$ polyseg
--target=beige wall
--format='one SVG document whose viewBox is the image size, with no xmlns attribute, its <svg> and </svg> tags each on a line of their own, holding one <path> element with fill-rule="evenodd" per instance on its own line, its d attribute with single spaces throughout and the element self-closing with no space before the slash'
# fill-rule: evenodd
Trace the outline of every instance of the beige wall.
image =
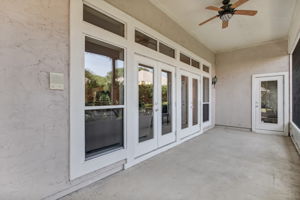
<svg viewBox="0 0 300 200">
<path fill-rule="evenodd" d="M 289 38 L 289 51 L 290 53 L 293 49 L 296 43 L 299 38 L 300 30 L 300 0 L 296 0 L 296 4 L 294 10 L 294 12 L 292 20 L 290 26 L 288 38 Z"/>
<path fill-rule="evenodd" d="M 287 41 L 277 41 L 265 45 L 242 49 L 231 52 L 219 54 L 216 57 L 216 63 L 217 67 L 216 69 L 218 80 L 216 87 L 217 94 L 216 95 L 216 124 L 230 126 L 246 128 L 251 128 L 251 97 L 252 84 L 251 79 L 253 74 L 257 74 L 277 72 L 287 72 L 289 69 L 289 58 L 287 50 L 288 45 Z"/>
<path fill-rule="evenodd" d="M 71 182 L 69 180 L 69 55 L 69 0 L 1 0 L 0 14 L 0 108 L 0 199 L 10 200 L 23 199 L 33 200 L 42 198 L 67 189 L 79 187 L 114 171 L 119 170 L 121 163 L 109 168 L 103 169 Z M 133 6 L 139 14 L 138 18 L 142 21 L 149 22 L 152 16 L 157 18 L 151 22 L 151 26 L 155 26 L 155 29 L 191 50 L 210 61 L 214 63 L 214 54 L 183 32 L 184 31 L 152 5 L 142 1 L 125 2 L 129 5 Z M 49 90 L 49 72 L 59 72 L 64 73 L 65 89 L 61 91 Z"/>
</svg>

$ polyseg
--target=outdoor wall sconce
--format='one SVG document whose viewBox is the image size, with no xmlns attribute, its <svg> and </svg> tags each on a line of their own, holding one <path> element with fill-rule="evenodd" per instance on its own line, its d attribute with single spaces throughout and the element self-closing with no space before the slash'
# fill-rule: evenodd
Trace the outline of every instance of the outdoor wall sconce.
<svg viewBox="0 0 300 200">
<path fill-rule="evenodd" d="M 217 76 L 214 76 L 212 79 L 212 83 L 214 86 L 214 88 L 216 84 L 218 79 L 217 80 Z"/>
</svg>

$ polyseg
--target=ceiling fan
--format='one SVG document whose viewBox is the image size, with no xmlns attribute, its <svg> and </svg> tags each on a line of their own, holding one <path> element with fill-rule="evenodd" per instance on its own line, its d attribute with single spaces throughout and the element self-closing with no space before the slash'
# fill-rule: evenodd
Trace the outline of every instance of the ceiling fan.
<svg viewBox="0 0 300 200">
<path fill-rule="evenodd" d="M 224 29 L 228 27 L 229 21 L 232 17 L 234 15 L 242 15 L 253 16 L 257 14 L 257 11 L 253 10 L 237 10 L 235 9 L 250 0 L 239 0 L 231 5 L 230 0 L 223 0 L 223 6 L 219 8 L 214 6 L 210 6 L 206 7 L 206 9 L 216 11 L 218 11 L 218 15 L 215 16 L 199 24 L 200 26 L 205 24 L 210 21 L 218 17 L 222 20 L 222 28 Z"/>
</svg>

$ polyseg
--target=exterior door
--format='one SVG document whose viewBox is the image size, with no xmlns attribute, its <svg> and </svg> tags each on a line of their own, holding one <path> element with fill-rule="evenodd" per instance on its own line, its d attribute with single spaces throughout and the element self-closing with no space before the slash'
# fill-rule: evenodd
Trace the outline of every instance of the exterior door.
<svg viewBox="0 0 300 200">
<path fill-rule="evenodd" d="M 254 103 L 254 113 L 253 111 L 254 116 L 255 130 L 260 131 L 267 131 L 284 132 L 284 86 L 283 88 L 284 80 L 284 76 L 278 76 L 274 76 L 258 77 L 254 78 L 254 88 L 253 92 L 254 98 L 253 97 Z"/>
<path fill-rule="evenodd" d="M 138 129 L 136 139 L 135 156 L 139 156 L 152 151 L 160 147 L 171 143 L 175 141 L 175 125 L 174 121 L 175 115 L 175 103 L 174 99 L 175 87 L 174 81 L 175 77 L 175 69 L 171 66 L 155 61 L 151 59 L 139 56 L 135 56 L 138 80 L 138 118 Z"/>
<path fill-rule="evenodd" d="M 200 131 L 200 95 L 200 83 L 201 77 L 198 75 L 184 71 L 181 71 L 180 74 L 180 89 L 179 87 L 180 106 L 179 127 L 180 132 L 179 137 L 182 138 L 186 137 Z"/>
</svg>

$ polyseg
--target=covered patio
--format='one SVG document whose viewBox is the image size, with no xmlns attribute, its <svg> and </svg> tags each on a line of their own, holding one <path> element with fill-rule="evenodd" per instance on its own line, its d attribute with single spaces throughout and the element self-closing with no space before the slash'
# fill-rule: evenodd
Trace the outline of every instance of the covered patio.
<svg viewBox="0 0 300 200">
<path fill-rule="evenodd" d="M 119 199 L 126 200 L 181 200 L 185 199 L 194 200 L 204 199 L 225 200 L 239 199 L 256 200 L 298 200 L 300 195 L 300 160 L 295 148 L 291 141 L 288 137 L 274 136 L 257 134 L 244 130 L 219 127 L 210 130 L 204 134 L 182 144 L 168 151 L 154 157 L 127 170 L 118 173 L 62 198 L 61 200 L 98 200 L 102 199 L 119 200 Z"/>
</svg>

